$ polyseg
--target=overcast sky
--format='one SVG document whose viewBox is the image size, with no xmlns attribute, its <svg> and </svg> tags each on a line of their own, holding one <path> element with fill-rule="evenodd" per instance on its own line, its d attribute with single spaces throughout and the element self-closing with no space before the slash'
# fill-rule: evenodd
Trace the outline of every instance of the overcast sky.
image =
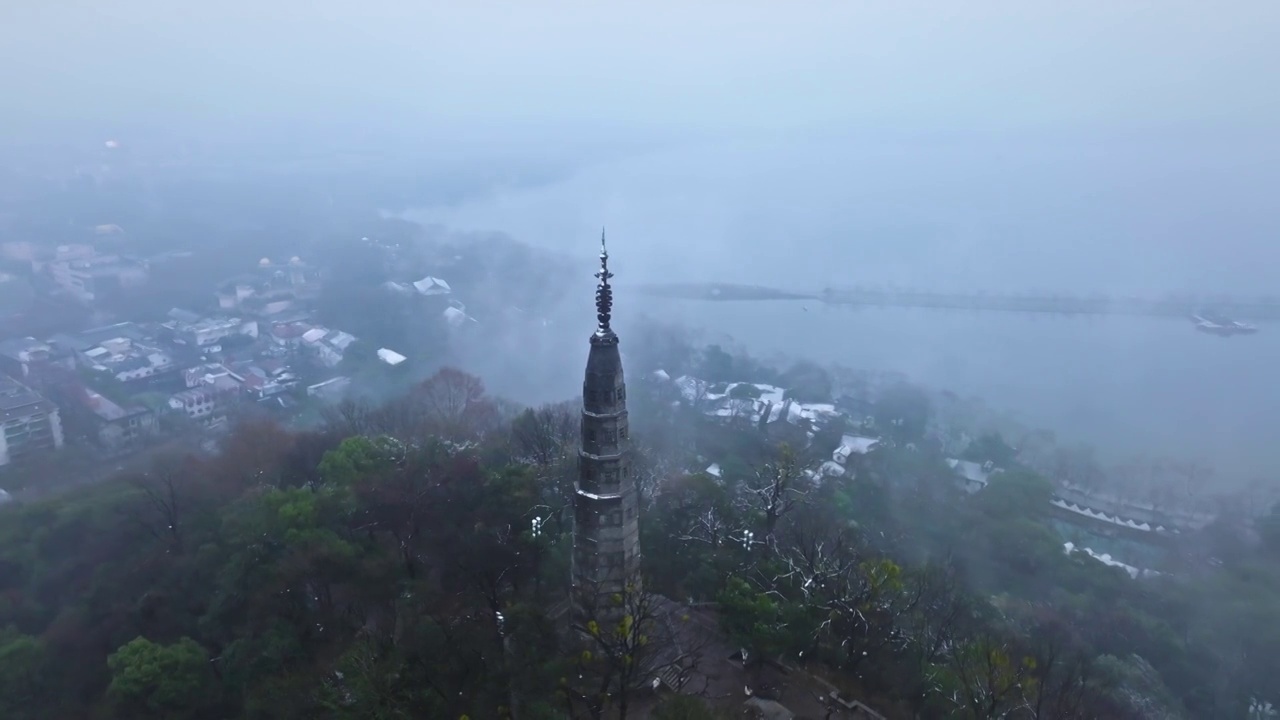
<svg viewBox="0 0 1280 720">
<path fill-rule="evenodd" d="M 829 126 L 993 129 L 1274 127 L 1280 119 L 1274 72 L 1280 52 L 1280 3 L 1267 0 L 1147 0 L 1049 1 L 723 2 L 640 2 L 365 0 L 224 0 L 220 2 L 174 2 L 164 0 L 13 0 L 0 8 L 0 84 L 10 122 L 94 114 L 112 120 L 151 116 L 224 120 L 312 118 L 317 123 L 370 115 L 419 123 L 569 126 L 672 126 L 720 131 Z"/>
<path fill-rule="evenodd" d="M 1275 0 L 977 0 L 612 2 L 433 0 L 10 0 L 0 3 L 0 143 L 80 134 L 96 147 L 109 136 L 142 146 L 163 130 L 241 149 L 229 162 L 238 168 L 262 148 L 315 146 L 317 163 L 357 142 L 439 175 L 491 161 L 513 166 L 519 152 L 554 159 L 562 167 L 543 183 L 515 182 L 456 196 L 426 198 L 414 216 L 461 229 L 496 230 L 591 261 L 600 224 L 609 225 L 621 281 L 667 279 L 759 282 L 794 288 L 859 283 L 999 291 L 1274 293 L 1280 226 L 1273 195 L 1280 182 L 1280 3 Z M 1280 341 L 1272 330 L 1238 344 L 1205 337 L 1180 324 L 1023 325 L 988 315 L 951 328 L 933 315 L 838 315 L 756 307 L 723 308 L 699 320 L 763 348 L 842 362 L 906 369 L 922 380 L 1025 412 L 1057 431 L 1138 451 L 1181 451 L 1206 445 L 1204 427 L 1217 429 L 1207 453 L 1222 466 L 1272 468 L 1280 459 L 1271 430 L 1280 423 L 1280 389 L 1272 378 Z M 422 160 L 414 148 L 447 149 L 461 165 Z M 659 147 L 618 150 L 643 138 L 662 138 Z"/>
</svg>

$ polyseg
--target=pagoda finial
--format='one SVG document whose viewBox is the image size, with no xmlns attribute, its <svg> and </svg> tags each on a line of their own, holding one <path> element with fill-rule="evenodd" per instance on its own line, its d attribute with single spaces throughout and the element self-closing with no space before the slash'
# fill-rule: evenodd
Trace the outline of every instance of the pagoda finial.
<svg viewBox="0 0 1280 720">
<path fill-rule="evenodd" d="M 594 275 L 598 280 L 596 295 L 597 316 L 598 324 L 595 334 L 596 338 L 612 338 L 613 334 L 610 325 L 612 302 L 612 291 L 609 281 L 614 275 L 608 268 L 608 255 L 604 229 L 602 227 L 600 261 L 600 270 Z"/>
</svg>

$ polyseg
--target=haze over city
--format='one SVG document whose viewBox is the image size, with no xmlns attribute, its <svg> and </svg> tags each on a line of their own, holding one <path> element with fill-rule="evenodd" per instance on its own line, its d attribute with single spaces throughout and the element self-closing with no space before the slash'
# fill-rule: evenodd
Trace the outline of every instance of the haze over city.
<svg viewBox="0 0 1280 720">
<path fill-rule="evenodd" d="M 0 567 L 0 718 L 310 718 L 417 717 L 721 719 L 731 717 L 1032 718 L 1276 718 L 1280 604 L 1279 290 L 1280 88 L 1280 5 L 1262 0 L 1077 2 L 535 2 L 51 0 L 0 7 Z M 993 297 L 1112 299 L 1096 315 L 975 309 Z M 851 288 L 948 296 L 950 309 L 835 302 Z M 755 299 L 710 299 L 730 284 Z"/>
</svg>

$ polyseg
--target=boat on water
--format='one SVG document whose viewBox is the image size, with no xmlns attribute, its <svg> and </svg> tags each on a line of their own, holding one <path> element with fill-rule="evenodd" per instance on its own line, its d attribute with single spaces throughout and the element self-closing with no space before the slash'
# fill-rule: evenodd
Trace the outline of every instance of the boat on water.
<svg viewBox="0 0 1280 720">
<path fill-rule="evenodd" d="M 1213 316 L 1207 317 L 1193 314 L 1192 319 L 1198 331 L 1223 337 L 1254 334 L 1258 331 L 1257 326 L 1251 324 Z"/>
</svg>

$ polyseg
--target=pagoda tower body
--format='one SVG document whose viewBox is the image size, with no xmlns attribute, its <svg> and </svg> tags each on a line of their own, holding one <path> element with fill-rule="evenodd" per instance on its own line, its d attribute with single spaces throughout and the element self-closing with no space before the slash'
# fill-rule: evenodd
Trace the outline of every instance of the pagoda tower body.
<svg viewBox="0 0 1280 720">
<path fill-rule="evenodd" d="M 612 614 L 612 610 L 622 611 L 621 599 L 640 593 L 640 550 L 636 482 L 632 474 L 625 384 L 618 339 L 610 325 L 612 302 L 608 258 L 603 233 L 596 296 L 598 326 L 591 337 L 584 382 L 578 479 L 575 484 L 572 570 L 574 619 L 582 623 Z"/>
</svg>

